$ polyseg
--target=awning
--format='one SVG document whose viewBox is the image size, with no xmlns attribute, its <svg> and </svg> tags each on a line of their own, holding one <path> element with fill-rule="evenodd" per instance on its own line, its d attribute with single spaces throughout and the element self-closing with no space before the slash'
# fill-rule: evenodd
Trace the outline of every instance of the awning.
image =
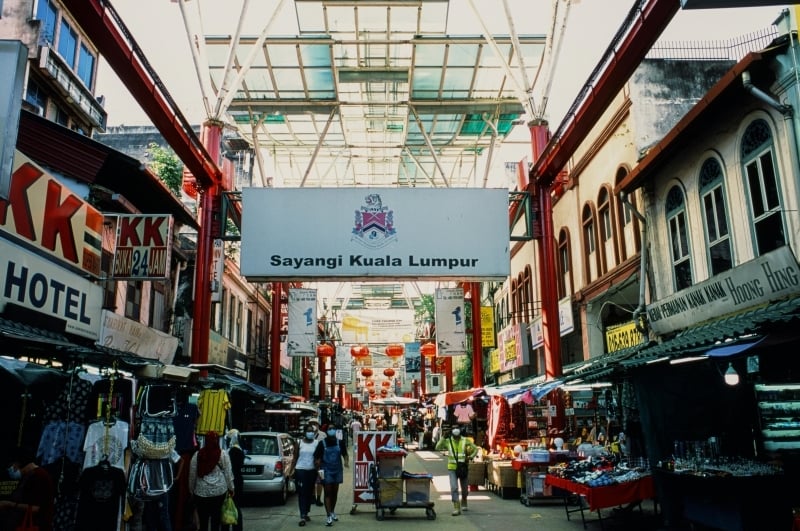
<svg viewBox="0 0 800 531">
<path fill-rule="evenodd" d="M 434 400 L 434 404 L 440 407 L 456 404 L 477 396 L 486 395 L 484 388 L 478 388 L 476 389 L 464 390 L 438 394 Z"/>
<path fill-rule="evenodd" d="M 710 352 L 717 348 L 732 347 L 716 355 L 731 356 L 754 347 L 768 336 L 792 333 L 787 324 L 793 321 L 800 321 L 800 295 L 749 309 L 740 313 L 724 317 L 681 331 L 673 337 L 658 344 L 646 346 L 633 356 L 621 362 L 625 368 L 643 365 L 652 360 L 665 357 L 673 359 Z"/>
<path fill-rule="evenodd" d="M 746 342 L 712 348 L 706 352 L 706 355 L 712 357 L 725 357 L 738 354 L 756 346 L 767 338 L 763 337 L 755 341 Z"/>
</svg>

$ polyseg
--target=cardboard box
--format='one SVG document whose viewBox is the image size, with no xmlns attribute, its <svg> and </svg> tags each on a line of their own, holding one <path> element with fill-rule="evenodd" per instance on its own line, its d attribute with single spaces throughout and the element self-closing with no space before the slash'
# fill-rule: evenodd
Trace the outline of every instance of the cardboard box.
<svg viewBox="0 0 800 531">
<path fill-rule="evenodd" d="M 403 479 L 385 479 L 381 478 L 379 481 L 379 501 L 381 506 L 393 506 L 398 507 L 402 505 L 403 501 Z"/>
<path fill-rule="evenodd" d="M 513 469 L 512 465 L 510 461 L 493 461 L 489 463 L 489 482 L 494 485 L 501 487 L 519 488 L 517 477 L 517 471 Z"/>
<path fill-rule="evenodd" d="M 431 480 L 427 478 L 408 478 L 405 480 L 406 502 L 409 503 L 427 503 L 430 499 L 430 488 Z"/>
<path fill-rule="evenodd" d="M 486 464 L 483 462 L 474 462 L 469 464 L 468 485 L 484 485 L 486 480 Z"/>
</svg>

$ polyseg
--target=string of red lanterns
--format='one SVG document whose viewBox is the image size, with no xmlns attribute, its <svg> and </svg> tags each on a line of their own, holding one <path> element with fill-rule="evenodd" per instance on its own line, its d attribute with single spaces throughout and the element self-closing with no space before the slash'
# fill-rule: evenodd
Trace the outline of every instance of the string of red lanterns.
<svg viewBox="0 0 800 531">
<path fill-rule="evenodd" d="M 364 345 L 352 345 L 351 348 L 351 355 L 353 358 L 360 359 L 366 358 L 370 352 L 368 346 Z"/>
<path fill-rule="evenodd" d="M 389 344 L 385 349 L 385 353 L 389 358 L 394 358 L 403 357 L 405 349 L 404 345 L 400 344 Z"/>
</svg>

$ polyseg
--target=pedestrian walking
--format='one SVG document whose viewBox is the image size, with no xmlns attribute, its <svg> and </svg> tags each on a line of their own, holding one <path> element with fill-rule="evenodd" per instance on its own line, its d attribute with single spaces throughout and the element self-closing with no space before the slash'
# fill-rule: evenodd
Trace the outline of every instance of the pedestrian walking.
<svg viewBox="0 0 800 531">
<path fill-rule="evenodd" d="M 309 515 L 321 461 L 321 453 L 318 449 L 322 443 L 315 439 L 315 432 L 309 424 L 305 430 L 303 438 L 295 442 L 295 448 L 292 469 L 297 490 L 300 516 L 299 526 L 305 526 L 310 519 Z"/>
<path fill-rule="evenodd" d="M 448 462 L 447 466 L 453 507 L 452 515 L 456 516 L 468 510 L 468 474 L 458 469 L 468 469 L 468 462 L 477 455 L 478 449 L 472 442 L 462 435 L 460 428 L 453 428 L 449 437 L 444 437 L 437 442 L 436 451 L 448 451 Z M 459 485 L 460 487 L 461 495 L 459 500 Z"/>
<path fill-rule="evenodd" d="M 212 430 L 206 433 L 203 447 L 192 457 L 189 474 L 189 481 L 190 489 L 194 496 L 199 522 L 199 531 L 220 531 L 220 519 L 222 505 L 226 495 L 234 496 L 234 483 L 231 462 L 227 453 L 221 450 L 218 434 Z"/>
<path fill-rule="evenodd" d="M 241 470 L 245 460 L 245 452 L 241 447 L 239 441 L 239 430 L 235 429 L 230 429 L 226 435 L 228 442 L 228 454 L 231 464 L 234 481 L 234 503 L 239 510 L 237 523 L 233 527 L 233 531 L 242 531 L 243 525 L 243 515 L 241 510 L 242 504 L 241 505 L 244 482 L 243 475 Z"/>
<path fill-rule="evenodd" d="M 326 430 L 327 436 L 316 450 L 315 457 L 320 460 L 320 469 L 324 492 L 324 501 L 327 515 L 326 526 L 330 527 L 338 518 L 335 510 L 338 499 L 339 486 L 343 481 L 345 467 L 349 467 L 349 458 L 345 441 L 337 439 L 337 428 L 329 425 Z"/>
</svg>

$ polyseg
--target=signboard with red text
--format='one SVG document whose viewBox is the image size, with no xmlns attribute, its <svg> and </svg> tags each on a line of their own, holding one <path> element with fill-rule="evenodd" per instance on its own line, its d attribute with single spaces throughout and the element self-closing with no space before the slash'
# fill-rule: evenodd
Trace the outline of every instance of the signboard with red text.
<svg viewBox="0 0 800 531">
<path fill-rule="evenodd" d="M 171 250 L 172 222 L 172 216 L 164 214 L 149 215 L 118 215 L 116 238 L 116 244 L 112 277 L 116 279 L 130 279 L 134 280 L 163 279 L 169 276 Z"/>
<path fill-rule="evenodd" d="M 355 437 L 354 445 L 355 449 L 350 461 L 353 469 L 353 503 L 374 503 L 375 499 L 373 489 L 370 483 L 370 468 L 377 463 L 377 449 L 388 446 L 392 447 L 396 446 L 396 432 L 390 431 L 359 431 Z"/>
</svg>

